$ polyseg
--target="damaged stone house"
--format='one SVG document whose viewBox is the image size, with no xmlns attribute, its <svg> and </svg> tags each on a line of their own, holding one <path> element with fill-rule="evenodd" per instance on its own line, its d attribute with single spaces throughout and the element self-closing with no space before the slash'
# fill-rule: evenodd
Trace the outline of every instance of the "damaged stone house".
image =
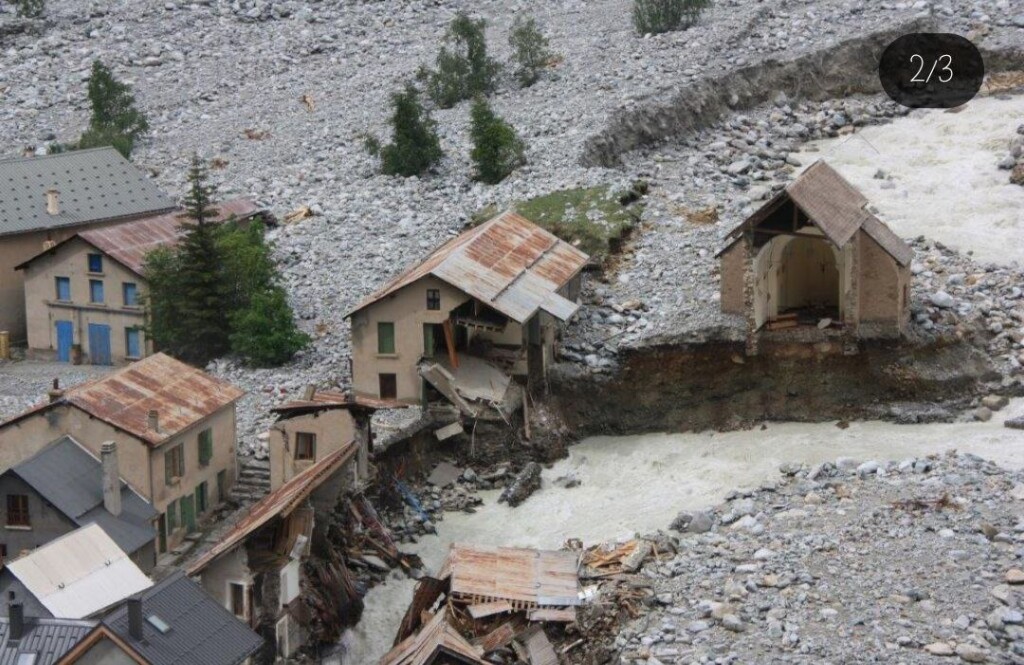
<svg viewBox="0 0 1024 665">
<path fill-rule="evenodd" d="M 272 651 L 263 661 L 290 657 L 311 639 L 308 627 L 311 621 L 309 607 L 302 602 L 301 593 L 305 572 L 302 564 L 310 555 L 313 543 L 325 538 L 327 520 L 322 517 L 333 510 L 342 494 L 355 488 L 362 480 L 359 476 L 357 458 L 360 445 L 351 440 L 346 445 L 299 472 L 254 505 L 243 519 L 236 524 L 209 549 L 201 553 L 188 567 L 188 573 L 220 604 L 263 636 Z"/>
<path fill-rule="evenodd" d="M 238 475 L 236 451 L 236 403 L 244 391 L 160 352 L 88 383 L 65 390 L 54 388 L 48 401 L 0 423 L 0 465 L 13 466 L 37 453 L 50 442 L 64 436 L 71 436 L 97 458 L 108 442 L 116 445 L 120 476 L 156 510 L 157 554 L 171 553 L 212 509 L 226 499 Z"/>
<path fill-rule="evenodd" d="M 562 325 L 577 312 L 582 270 L 588 261 L 587 255 L 528 220 L 512 212 L 506 212 L 451 239 L 418 264 L 397 276 L 351 311 L 353 390 L 356 396 L 395 400 L 409 404 L 448 400 L 475 418 L 495 408 L 506 414 L 516 409 L 522 398 L 516 384 L 541 385 L 554 359 Z"/>
<path fill-rule="evenodd" d="M 866 208 L 869 201 L 824 161 L 817 161 L 729 234 L 727 246 L 718 254 L 721 260 L 721 307 L 724 312 L 742 315 L 746 321 L 748 353 L 756 353 L 760 340 L 815 342 L 834 340 L 844 345 L 844 352 L 856 352 L 856 340 L 900 337 L 909 322 L 912 248 Z"/>
<path fill-rule="evenodd" d="M 21 344 L 26 338 L 25 294 L 23 273 L 16 270 L 16 266 L 80 231 L 172 211 L 177 206 L 148 177 L 113 148 L 107 147 L 49 155 L 0 160 L 0 332 L 7 331 L 13 343 Z"/>
<path fill-rule="evenodd" d="M 147 289 L 145 266 L 147 256 L 153 249 L 174 247 L 183 236 L 188 218 L 179 211 L 107 226 L 83 230 L 44 249 L 16 267 L 24 276 L 28 355 L 33 358 L 100 365 L 121 364 L 142 358 L 153 353 L 153 346 L 143 329 L 146 322 L 143 304 Z M 213 223 L 250 220 L 262 213 L 252 201 L 238 199 L 217 204 Z"/>
</svg>

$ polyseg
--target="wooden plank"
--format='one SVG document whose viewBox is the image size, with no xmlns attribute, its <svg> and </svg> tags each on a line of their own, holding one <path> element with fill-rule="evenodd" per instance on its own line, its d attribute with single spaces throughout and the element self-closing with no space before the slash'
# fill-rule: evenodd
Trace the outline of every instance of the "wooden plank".
<svg viewBox="0 0 1024 665">
<path fill-rule="evenodd" d="M 571 623 L 576 621 L 576 613 L 574 609 L 565 609 L 541 608 L 532 610 L 528 614 L 528 619 L 533 622 L 552 622 Z"/>
<path fill-rule="evenodd" d="M 450 361 L 453 368 L 458 369 L 459 365 L 457 352 L 455 348 L 453 327 L 450 319 L 444 320 L 443 327 L 446 345 L 448 352 Z"/>
<path fill-rule="evenodd" d="M 559 665 L 559 661 L 554 649 L 543 630 L 537 630 L 530 633 L 524 641 L 528 656 L 530 665 Z"/>
<path fill-rule="evenodd" d="M 479 619 L 501 613 L 514 611 L 512 605 L 506 601 L 497 601 L 499 602 L 482 603 L 471 605 L 467 608 L 470 615 L 473 619 Z"/>
<path fill-rule="evenodd" d="M 512 642 L 515 636 L 515 631 L 511 622 L 506 622 L 485 635 L 472 641 L 472 645 L 481 647 L 484 653 L 489 653 Z"/>
</svg>

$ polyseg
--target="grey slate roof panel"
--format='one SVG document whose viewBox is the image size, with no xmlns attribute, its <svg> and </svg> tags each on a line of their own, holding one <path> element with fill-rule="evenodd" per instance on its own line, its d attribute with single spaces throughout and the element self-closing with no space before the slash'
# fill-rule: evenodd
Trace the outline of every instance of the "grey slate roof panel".
<svg viewBox="0 0 1024 665">
<path fill-rule="evenodd" d="M 141 594 L 142 601 L 144 640 L 135 640 L 129 635 L 126 603 L 106 616 L 102 621 L 108 628 L 124 640 L 153 665 L 238 665 L 262 647 L 263 639 L 213 599 L 202 588 L 179 571 Z M 145 618 L 155 615 L 171 627 L 166 634 L 159 633 Z"/>
<path fill-rule="evenodd" d="M 18 158 L 0 161 L 0 235 L 72 226 L 104 220 L 169 211 L 175 207 L 174 202 L 138 169 L 112 148 L 96 148 L 39 157 Z M 51 189 L 59 190 L 59 215 L 49 215 L 46 208 L 46 192 Z"/>
<path fill-rule="evenodd" d="M 9 638 L 9 619 L 0 617 L 0 665 L 18 665 L 18 655 L 35 653 L 37 656 L 34 665 L 52 665 L 87 635 L 94 626 L 94 622 L 76 620 L 31 618 L 27 617 L 23 638 L 12 642 Z"/>
<path fill-rule="evenodd" d="M 122 481 L 122 513 L 115 518 L 103 506 L 101 463 L 71 437 L 65 435 L 48 446 L 34 456 L 12 468 L 13 472 L 30 485 L 54 507 L 81 526 L 94 522 L 100 525 L 122 550 L 130 554 L 154 539 L 155 533 L 150 522 L 157 516 L 157 511 Z"/>
</svg>

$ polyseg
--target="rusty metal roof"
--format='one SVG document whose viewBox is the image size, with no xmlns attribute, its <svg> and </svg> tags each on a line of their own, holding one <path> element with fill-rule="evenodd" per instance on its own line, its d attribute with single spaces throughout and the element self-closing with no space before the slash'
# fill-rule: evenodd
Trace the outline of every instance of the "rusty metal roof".
<svg viewBox="0 0 1024 665">
<path fill-rule="evenodd" d="M 247 537 L 276 517 L 286 517 L 303 504 L 310 494 L 355 455 L 358 446 L 354 441 L 350 441 L 339 449 L 295 476 L 254 505 L 243 519 L 234 526 L 218 543 L 189 566 L 188 575 L 196 575 L 220 556 L 232 550 Z"/>
<path fill-rule="evenodd" d="M 512 212 L 506 212 L 485 223 L 467 231 L 438 248 L 422 262 L 404 272 L 359 304 L 349 316 L 428 275 L 432 275 L 486 304 L 519 323 L 525 323 L 539 308 L 562 320 L 570 318 L 578 308 L 577 304 L 559 295 L 557 291 L 575 277 L 589 259 L 587 255 L 527 219 Z"/>
<path fill-rule="evenodd" d="M 757 225 L 762 221 L 787 198 L 791 200 L 798 206 L 835 246 L 844 247 L 858 230 L 863 230 L 902 265 L 909 265 L 913 257 L 913 249 L 880 220 L 866 209 L 868 199 L 823 160 L 818 160 L 784 189 L 741 224 L 732 230 L 729 235 L 732 239 L 725 249 L 729 248 L 743 230 Z"/>
<path fill-rule="evenodd" d="M 70 388 L 56 401 L 42 403 L 0 424 L 0 429 L 35 414 L 60 405 L 72 405 L 94 417 L 155 447 L 240 398 L 245 393 L 241 389 L 162 353 L 157 353 L 95 380 Z M 158 417 L 158 430 L 149 429 L 148 413 L 155 409 Z"/>
<path fill-rule="evenodd" d="M 21 269 L 42 256 L 50 255 L 58 248 L 76 238 L 80 238 L 138 275 L 143 276 L 146 254 L 159 247 L 170 247 L 176 245 L 184 235 L 184 227 L 190 220 L 182 210 L 104 227 L 85 230 L 30 258 L 16 268 Z M 231 219 L 246 220 L 258 214 L 263 210 L 252 201 L 245 199 L 237 199 L 216 204 L 217 215 L 210 221 L 217 224 Z"/>
<path fill-rule="evenodd" d="M 407 408 L 408 405 L 394 400 L 360 396 L 341 391 L 319 390 L 314 392 L 311 399 L 292 400 L 276 407 L 272 408 L 272 412 L 285 415 L 294 413 L 332 409 L 359 409 L 371 411 L 394 408 Z"/>
<path fill-rule="evenodd" d="M 449 622 L 446 608 L 441 608 L 419 632 L 405 639 L 391 650 L 379 661 L 379 665 L 431 665 L 439 655 L 448 656 L 450 660 L 444 660 L 440 662 L 455 662 L 467 665 L 488 665 L 479 650 L 471 645 Z"/>
<path fill-rule="evenodd" d="M 539 607 L 563 607 L 579 605 L 578 556 L 575 552 L 541 550 L 458 544 L 453 544 L 438 576 L 441 580 L 451 577 L 451 592 L 453 596 L 475 602 L 510 601 L 516 609 Z"/>
</svg>

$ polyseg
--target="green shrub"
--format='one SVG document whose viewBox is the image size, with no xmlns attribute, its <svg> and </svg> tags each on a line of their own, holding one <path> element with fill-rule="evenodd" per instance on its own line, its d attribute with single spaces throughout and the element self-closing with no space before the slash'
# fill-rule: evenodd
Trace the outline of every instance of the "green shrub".
<svg viewBox="0 0 1024 665">
<path fill-rule="evenodd" d="M 44 0 L 13 0 L 18 16 L 25 18 L 38 18 L 43 14 L 44 8 Z"/>
<path fill-rule="evenodd" d="M 432 100 L 441 108 L 451 108 L 461 101 L 482 94 L 486 95 L 493 91 L 501 65 L 488 57 L 485 33 L 486 23 L 483 19 L 475 20 L 460 12 L 450 24 L 435 63 L 435 69 L 427 74 L 427 90 Z"/>
<path fill-rule="evenodd" d="M 520 15 L 516 17 L 509 35 L 509 43 L 513 50 L 513 58 L 517 66 L 515 74 L 518 81 L 523 88 L 534 84 L 539 78 L 541 73 L 551 60 L 552 56 L 547 39 L 540 31 L 534 18 Z"/>
<path fill-rule="evenodd" d="M 422 174 L 438 162 L 443 155 L 436 131 L 436 126 L 426 109 L 420 103 L 418 93 L 412 85 L 407 85 L 404 91 L 395 94 L 392 99 L 393 113 L 391 120 L 393 135 L 391 143 L 379 148 L 383 173 L 390 175 L 412 176 Z"/>
<path fill-rule="evenodd" d="M 503 180 L 516 168 L 524 163 L 524 145 L 512 127 L 493 112 L 486 100 L 481 96 L 474 101 L 471 113 L 471 136 L 473 143 L 471 157 L 475 164 L 477 179 L 489 184 L 495 184 Z"/>
<path fill-rule="evenodd" d="M 686 28 L 696 23 L 704 9 L 710 5 L 710 0 L 634 0 L 633 15 L 633 22 L 636 29 L 640 34 L 661 33 Z"/>
<path fill-rule="evenodd" d="M 277 285 L 253 294 L 247 307 L 233 312 L 231 316 L 231 347 L 233 352 L 245 358 L 249 364 L 260 366 L 275 366 L 288 361 L 295 353 L 309 345 L 310 337 L 295 327 L 292 311 L 288 304 L 284 290 Z"/>
<path fill-rule="evenodd" d="M 89 127 L 83 135 L 77 146 L 82 149 L 105 146 L 113 146 L 127 158 L 131 155 L 135 140 L 150 129 L 144 114 L 135 107 L 135 99 L 130 87 L 116 80 L 108 68 L 97 59 L 93 64 L 88 83 L 88 95 L 92 109 Z"/>
</svg>

